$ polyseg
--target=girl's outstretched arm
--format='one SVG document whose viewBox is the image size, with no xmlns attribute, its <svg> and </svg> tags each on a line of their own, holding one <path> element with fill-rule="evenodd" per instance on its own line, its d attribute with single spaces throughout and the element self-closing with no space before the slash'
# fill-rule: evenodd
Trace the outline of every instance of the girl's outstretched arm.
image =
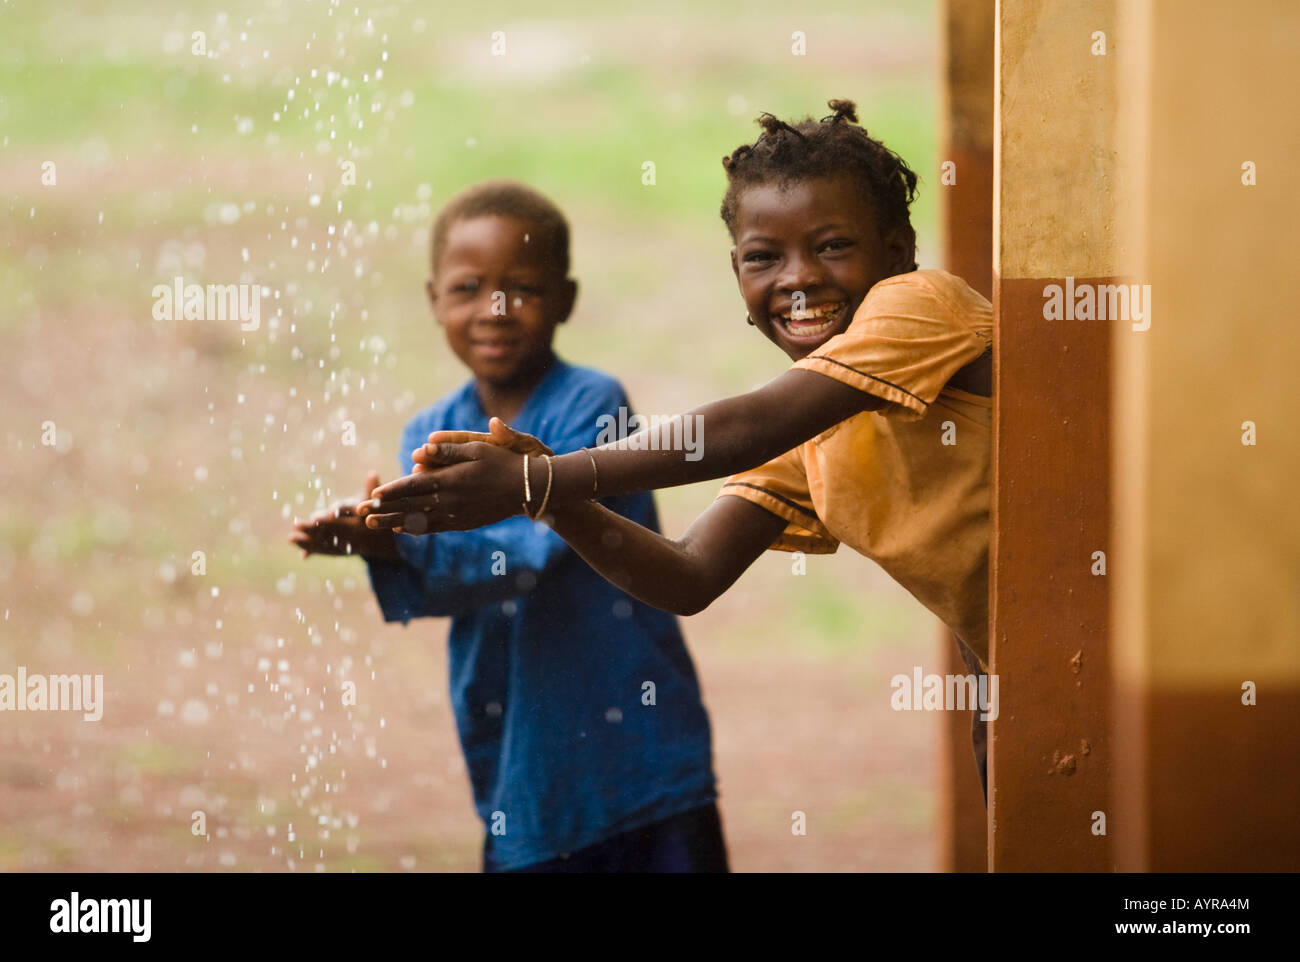
<svg viewBox="0 0 1300 962">
<path fill-rule="evenodd" d="M 717 498 L 677 542 L 661 536 L 593 502 L 577 502 L 556 508 L 551 526 L 596 571 L 619 588 L 648 605 L 682 616 L 696 614 L 727 590 L 784 529 L 787 521 L 740 497 Z"/>
<path fill-rule="evenodd" d="M 695 443 L 693 450 L 685 449 L 686 424 L 661 423 L 656 430 L 642 431 L 588 453 L 580 451 L 554 458 L 548 465 L 541 457 L 531 457 L 528 490 L 533 493 L 532 510 L 538 509 L 549 478 L 551 492 L 548 503 L 553 509 L 587 499 L 681 485 L 728 476 L 763 464 L 849 417 L 884 405 L 881 399 L 817 372 L 791 369 L 756 391 L 701 406 L 678 417 L 690 420 Z M 396 527 L 413 512 L 426 513 L 432 530 L 462 530 L 492 523 L 522 512 L 524 488 L 522 457 L 488 442 L 431 444 L 413 454 L 415 462 L 438 469 L 414 474 L 375 489 L 375 503 L 358 508 L 370 527 Z"/>
</svg>

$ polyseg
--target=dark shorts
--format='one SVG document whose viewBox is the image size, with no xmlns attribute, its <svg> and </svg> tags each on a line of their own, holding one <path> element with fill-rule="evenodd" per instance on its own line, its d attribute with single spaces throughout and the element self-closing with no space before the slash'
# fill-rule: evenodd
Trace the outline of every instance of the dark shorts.
<svg viewBox="0 0 1300 962">
<path fill-rule="evenodd" d="M 720 818 L 716 804 L 711 804 L 620 834 L 565 856 L 509 871 L 528 873 L 685 873 L 729 871 Z M 490 836 L 485 841 L 484 872 L 500 872 L 487 849 Z"/>
</svg>

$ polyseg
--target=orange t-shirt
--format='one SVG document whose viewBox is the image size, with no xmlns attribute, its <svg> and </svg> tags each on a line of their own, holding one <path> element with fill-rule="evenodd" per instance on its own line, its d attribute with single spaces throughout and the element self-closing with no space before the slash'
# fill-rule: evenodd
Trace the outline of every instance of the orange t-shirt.
<svg viewBox="0 0 1300 962">
<path fill-rule="evenodd" d="M 884 279 L 871 288 L 847 329 L 792 366 L 834 378 L 888 402 L 884 408 L 855 415 L 761 467 L 730 477 L 718 495 L 744 497 L 789 522 L 771 548 L 829 554 L 843 542 L 875 561 L 963 639 L 989 670 L 988 563 L 992 400 L 946 386 L 956 372 L 992 347 L 992 305 L 961 279 L 941 270 L 921 270 Z"/>
</svg>

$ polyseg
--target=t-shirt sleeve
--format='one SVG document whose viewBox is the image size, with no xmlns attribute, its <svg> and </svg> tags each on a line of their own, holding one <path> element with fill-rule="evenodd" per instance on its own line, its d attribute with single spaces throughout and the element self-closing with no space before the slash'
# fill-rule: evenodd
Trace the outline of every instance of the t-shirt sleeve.
<svg viewBox="0 0 1300 962">
<path fill-rule="evenodd" d="M 775 550 L 800 551 L 808 553 L 834 553 L 840 544 L 826 528 L 813 506 L 801 448 L 797 448 L 757 468 L 732 476 L 724 484 L 718 497 L 731 496 L 744 498 L 787 521 L 787 527 L 768 548 Z"/>
<path fill-rule="evenodd" d="M 991 347 L 983 316 L 972 316 L 972 309 L 982 311 L 982 306 L 955 300 L 955 294 L 944 290 L 932 279 L 915 272 L 877 282 L 864 300 L 847 330 L 826 342 L 816 353 L 794 363 L 793 368 L 816 371 L 888 402 L 878 413 L 906 420 L 919 420 L 952 376 Z"/>
</svg>

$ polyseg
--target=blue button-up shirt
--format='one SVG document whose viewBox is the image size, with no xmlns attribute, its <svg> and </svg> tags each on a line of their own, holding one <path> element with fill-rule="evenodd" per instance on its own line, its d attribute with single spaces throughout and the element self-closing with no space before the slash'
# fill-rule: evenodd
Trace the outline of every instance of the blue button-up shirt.
<svg viewBox="0 0 1300 962">
<path fill-rule="evenodd" d="M 534 864 L 711 802 L 716 798 L 709 723 L 692 663 L 674 616 L 640 603 L 599 576 L 548 527 L 519 516 L 477 530 L 396 536 L 401 561 L 367 560 L 372 586 L 387 622 L 427 616 L 452 616 L 449 644 L 451 700 L 479 814 L 488 830 L 487 843 L 494 859 L 505 870 Z M 510 426 L 540 438 L 559 455 L 593 445 L 608 415 L 616 425 L 627 398 L 619 382 L 595 370 L 571 366 L 556 359 Z M 472 381 L 416 415 L 405 427 L 398 455 L 403 474 L 411 470 L 410 453 L 436 429 L 487 431 L 489 420 Z M 604 499 L 607 507 L 654 531 L 659 529 L 651 493 Z"/>
</svg>

